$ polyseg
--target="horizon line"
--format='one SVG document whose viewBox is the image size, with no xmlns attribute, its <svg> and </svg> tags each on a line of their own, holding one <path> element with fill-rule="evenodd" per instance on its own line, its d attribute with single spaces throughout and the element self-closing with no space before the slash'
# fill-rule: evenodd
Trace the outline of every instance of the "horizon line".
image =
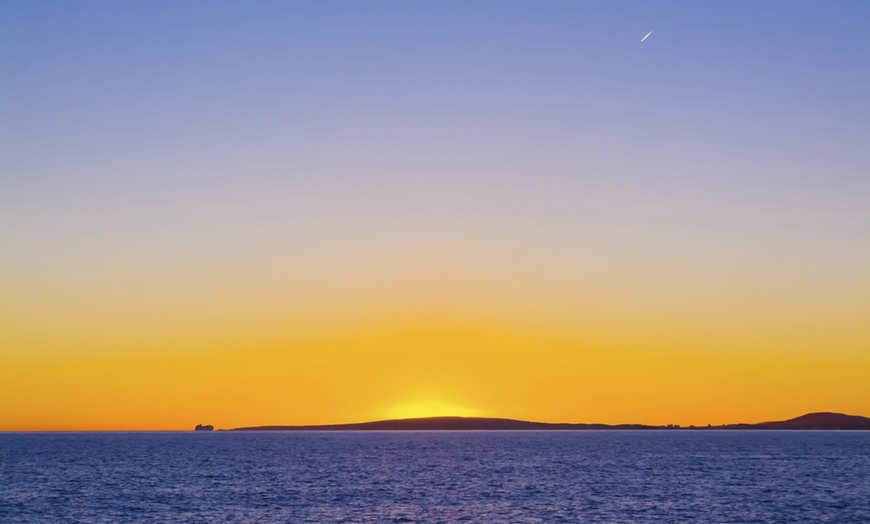
<svg viewBox="0 0 870 524">
<path fill-rule="evenodd" d="M 265 424 L 223 428 L 218 428 L 210 424 L 195 424 L 205 426 L 212 426 L 215 431 L 233 431 L 254 428 L 328 428 L 408 421 L 438 420 L 438 419 L 503 421 L 545 425 L 550 426 L 603 426 L 616 429 L 621 427 L 630 426 L 654 429 L 693 429 L 720 428 L 785 422 L 812 415 L 824 415 L 824 414 L 863 418 L 870 420 L 869 416 L 827 411 L 807 412 L 797 416 L 782 420 L 768 419 L 757 422 L 742 422 L 699 425 L 695 424 L 649 424 L 633 422 L 625 423 L 579 422 L 548 422 L 502 417 L 447 415 L 439 415 L 419 417 L 409 417 L 368 420 L 356 422 L 346 422 L 315 424 Z M 189 432 L 193 430 L 189 427 L 174 429 L 0 429 L 0 433 L 88 433 L 111 432 L 119 433 L 130 432 Z"/>
</svg>

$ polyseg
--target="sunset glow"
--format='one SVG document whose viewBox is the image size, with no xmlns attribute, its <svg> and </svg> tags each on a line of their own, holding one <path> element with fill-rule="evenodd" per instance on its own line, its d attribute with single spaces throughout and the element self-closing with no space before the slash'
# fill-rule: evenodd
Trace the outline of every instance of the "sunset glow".
<svg viewBox="0 0 870 524">
<path fill-rule="evenodd" d="M 389 409 L 386 414 L 389 419 L 399 419 L 446 416 L 454 416 L 469 417 L 482 416 L 485 414 L 477 410 L 437 400 L 421 400 L 398 405 Z"/>
<path fill-rule="evenodd" d="M 221 428 L 274 424 L 327 424 L 442 415 L 504 417 L 538 421 L 705 425 L 783 419 L 818 410 L 870 416 L 870 127 L 867 4 L 666 6 L 569 3 L 316 3 L 143 3 L 130 10 L 122 3 L 13 2 L 0 6 L 0 101 L 0 430 L 182 430 L 203 422 Z"/>
</svg>

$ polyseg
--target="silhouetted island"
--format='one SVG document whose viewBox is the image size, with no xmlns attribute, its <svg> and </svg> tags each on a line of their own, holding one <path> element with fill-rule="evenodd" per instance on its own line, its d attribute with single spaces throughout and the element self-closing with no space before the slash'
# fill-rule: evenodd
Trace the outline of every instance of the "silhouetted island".
<svg viewBox="0 0 870 524">
<path fill-rule="evenodd" d="M 827 412 L 819 412 L 806 414 L 786 421 L 765 422 L 756 424 L 739 424 L 719 426 L 723 429 L 781 429 L 804 430 L 870 430 L 870 418 L 858 416 Z"/>
<path fill-rule="evenodd" d="M 544 423 L 502 418 L 458 417 L 427 417 L 344 424 L 291 426 L 285 425 L 275 425 L 235 428 L 228 431 L 373 431 L 490 430 L 601 430 L 605 429 L 648 430 L 663 430 L 680 429 L 680 425 L 606 424 Z M 811 413 L 790 420 L 752 424 L 737 424 L 714 426 L 689 427 L 682 429 L 703 430 L 778 429 L 790 430 L 801 429 L 824 430 L 870 430 L 870 418 L 836 413 Z"/>
</svg>

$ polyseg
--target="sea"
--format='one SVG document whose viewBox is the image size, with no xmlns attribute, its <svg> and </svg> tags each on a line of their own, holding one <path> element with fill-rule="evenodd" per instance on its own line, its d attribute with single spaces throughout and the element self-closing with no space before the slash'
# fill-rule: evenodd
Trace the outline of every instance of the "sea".
<svg viewBox="0 0 870 524">
<path fill-rule="evenodd" d="M 658 523 L 681 522 L 732 523 L 870 523 L 870 431 L 659 430 L 655 431 L 604 430 L 594 431 L 213 432 L 0 433 L 0 523 L 123 523 L 127 522 L 244 523 Z"/>
</svg>

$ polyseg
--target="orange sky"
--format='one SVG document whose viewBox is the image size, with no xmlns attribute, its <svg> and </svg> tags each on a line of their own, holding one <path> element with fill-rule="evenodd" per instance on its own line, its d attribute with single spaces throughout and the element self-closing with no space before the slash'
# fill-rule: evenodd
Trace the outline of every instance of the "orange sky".
<svg viewBox="0 0 870 524">
<path fill-rule="evenodd" d="M 266 424 L 338 423 L 397 417 L 457 414 L 572 422 L 713 424 L 780 419 L 820 410 L 870 414 L 865 372 L 870 366 L 867 291 L 843 281 L 834 269 L 847 267 L 834 255 L 798 258 L 782 246 L 764 246 L 757 240 L 771 231 L 726 228 L 714 239 L 695 238 L 695 227 L 637 224 L 602 238 L 587 234 L 583 245 L 568 246 L 569 230 L 555 236 L 548 223 L 498 221 L 465 215 L 462 234 L 450 220 L 437 227 L 419 217 L 400 226 L 368 217 L 332 231 L 330 239 L 320 245 L 298 238 L 301 256 L 275 250 L 265 259 L 253 251 L 213 259 L 208 245 L 180 246 L 170 255 L 138 252 L 136 258 L 115 246 L 113 266 L 91 259 L 83 270 L 50 279 L 9 279 L 0 384 L 3 413 L 0 429 L 186 429 L 202 421 L 222 428 Z M 657 232 L 656 241 L 614 242 L 621 234 Z M 690 238 L 689 246 L 678 256 L 670 251 Z"/>
</svg>

